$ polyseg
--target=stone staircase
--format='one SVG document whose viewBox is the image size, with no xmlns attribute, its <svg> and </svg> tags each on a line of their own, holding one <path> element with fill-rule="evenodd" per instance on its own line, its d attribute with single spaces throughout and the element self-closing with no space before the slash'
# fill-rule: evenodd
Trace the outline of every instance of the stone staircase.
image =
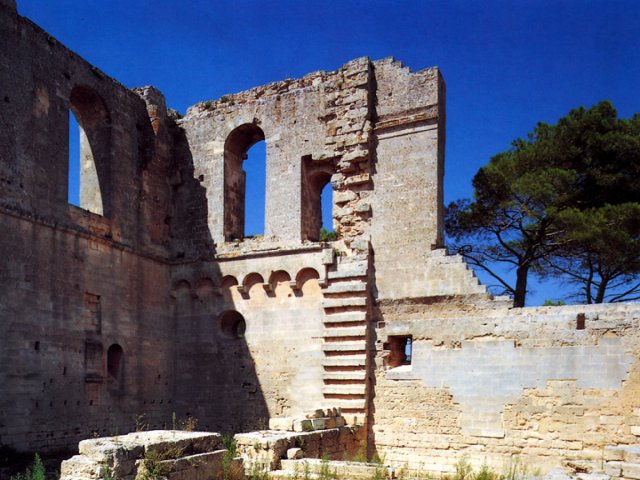
<svg viewBox="0 0 640 480">
<path fill-rule="evenodd" d="M 487 294 L 487 290 L 486 286 L 482 285 L 472 269 L 467 264 L 460 254 L 449 255 L 446 248 L 441 248 L 431 251 L 427 259 L 427 268 L 425 273 L 427 280 L 427 288 L 432 295 L 481 294 Z"/>
<path fill-rule="evenodd" d="M 386 478 L 390 478 L 391 471 L 389 467 L 383 465 L 342 461 L 329 461 L 317 459 L 301 459 L 297 460 L 282 460 L 281 465 L 281 470 L 273 471 L 269 473 L 269 478 L 281 480 L 288 479 L 299 479 L 306 478 L 313 479 L 320 478 L 359 479 Z"/>
<path fill-rule="evenodd" d="M 327 285 L 323 291 L 324 297 L 322 305 L 324 309 L 324 338 L 323 351 L 324 384 L 323 393 L 326 407 L 340 407 L 345 418 L 350 421 L 355 419 L 358 423 L 363 423 L 366 410 L 367 368 L 368 364 L 367 349 L 368 320 L 367 316 L 368 298 L 367 283 L 368 259 L 339 257 L 333 271 L 328 272 Z"/>
</svg>

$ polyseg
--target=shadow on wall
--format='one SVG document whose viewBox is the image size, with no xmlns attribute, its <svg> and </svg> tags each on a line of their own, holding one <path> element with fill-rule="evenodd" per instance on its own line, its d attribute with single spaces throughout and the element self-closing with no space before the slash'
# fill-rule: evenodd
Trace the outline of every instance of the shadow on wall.
<svg viewBox="0 0 640 480">
<path fill-rule="evenodd" d="M 218 289 L 210 278 L 202 278 L 193 287 L 185 280 L 178 281 L 174 290 L 175 304 L 176 338 L 178 345 L 176 392 L 176 410 L 180 416 L 197 418 L 199 429 L 234 433 L 265 428 L 269 417 L 267 405 L 257 376 L 253 359 L 244 336 L 246 328 L 246 320 L 220 292 L 236 286 L 225 279 Z"/>
<path fill-rule="evenodd" d="M 212 259 L 215 252 L 215 248 L 208 223 L 208 213 L 206 190 L 200 183 L 202 179 L 196 178 L 192 154 L 185 132 L 175 125 L 172 133 L 174 148 L 173 164 L 171 165 L 170 182 L 172 190 L 171 234 L 172 240 L 172 247 L 171 256 L 177 260 L 200 259 Z"/>
</svg>

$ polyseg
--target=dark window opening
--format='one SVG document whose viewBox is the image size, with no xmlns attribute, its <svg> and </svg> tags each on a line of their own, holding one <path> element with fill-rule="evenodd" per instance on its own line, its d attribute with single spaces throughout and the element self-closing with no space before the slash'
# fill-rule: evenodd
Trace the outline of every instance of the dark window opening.
<svg viewBox="0 0 640 480">
<path fill-rule="evenodd" d="M 387 366 L 393 368 L 404 365 L 411 365 L 412 359 L 412 336 L 388 336 L 388 342 L 384 344 L 384 349 L 388 351 L 386 362 Z"/>
<path fill-rule="evenodd" d="M 578 313 L 576 319 L 576 329 L 579 330 L 584 330 L 586 321 L 585 323 L 586 318 L 584 313 Z"/>
<path fill-rule="evenodd" d="M 121 346 L 117 344 L 112 344 L 107 351 L 107 372 L 110 381 L 116 383 L 119 388 L 121 385 L 123 375 L 124 359 L 123 350 Z"/>
<path fill-rule="evenodd" d="M 246 330 L 246 323 L 244 318 L 238 311 L 227 311 L 222 314 L 219 319 L 219 323 L 221 332 L 228 337 L 235 338 L 243 338 Z"/>
</svg>

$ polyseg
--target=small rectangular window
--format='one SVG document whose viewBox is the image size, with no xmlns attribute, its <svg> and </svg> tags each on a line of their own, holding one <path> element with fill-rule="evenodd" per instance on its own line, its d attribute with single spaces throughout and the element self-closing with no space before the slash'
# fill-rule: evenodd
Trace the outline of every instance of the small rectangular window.
<svg viewBox="0 0 640 480">
<path fill-rule="evenodd" d="M 392 368 L 404 365 L 411 365 L 412 357 L 412 335 L 399 335 L 397 336 L 389 336 L 387 343 L 384 344 L 384 349 L 389 351 L 386 357 L 386 365 Z"/>
</svg>

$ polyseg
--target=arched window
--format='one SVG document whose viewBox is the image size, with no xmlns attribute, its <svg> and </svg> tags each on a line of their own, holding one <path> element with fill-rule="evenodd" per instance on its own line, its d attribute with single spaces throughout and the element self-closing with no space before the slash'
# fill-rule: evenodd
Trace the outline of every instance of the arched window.
<svg viewBox="0 0 640 480">
<path fill-rule="evenodd" d="M 259 147 L 254 159 L 253 150 L 251 160 L 253 164 L 249 170 L 250 178 L 247 182 L 247 174 L 243 167 L 243 163 L 248 157 L 249 149 L 257 143 L 265 139 L 264 132 L 255 123 L 240 125 L 230 133 L 225 143 L 224 158 L 224 235 L 226 240 L 242 239 L 245 235 L 246 210 L 252 212 L 251 219 L 261 218 L 261 221 L 248 223 L 248 232 L 252 234 L 264 232 L 264 212 L 265 198 L 264 189 L 265 163 L 259 161 L 260 158 L 265 158 L 264 147 Z"/>
<path fill-rule="evenodd" d="M 112 344 L 107 351 L 107 367 L 108 379 L 115 384 L 119 389 L 122 385 L 124 366 L 124 356 L 122 347 L 117 344 Z"/>
<path fill-rule="evenodd" d="M 110 160 L 111 138 L 110 118 L 104 102 L 100 96 L 90 88 L 82 86 L 76 86 L 72 91 L 70 97 L 69 134 L 69 153 L 68 202 L 96 214 L 108 216 L 110 212 L 109 192 L 110 188 Z"/>
</svg>

